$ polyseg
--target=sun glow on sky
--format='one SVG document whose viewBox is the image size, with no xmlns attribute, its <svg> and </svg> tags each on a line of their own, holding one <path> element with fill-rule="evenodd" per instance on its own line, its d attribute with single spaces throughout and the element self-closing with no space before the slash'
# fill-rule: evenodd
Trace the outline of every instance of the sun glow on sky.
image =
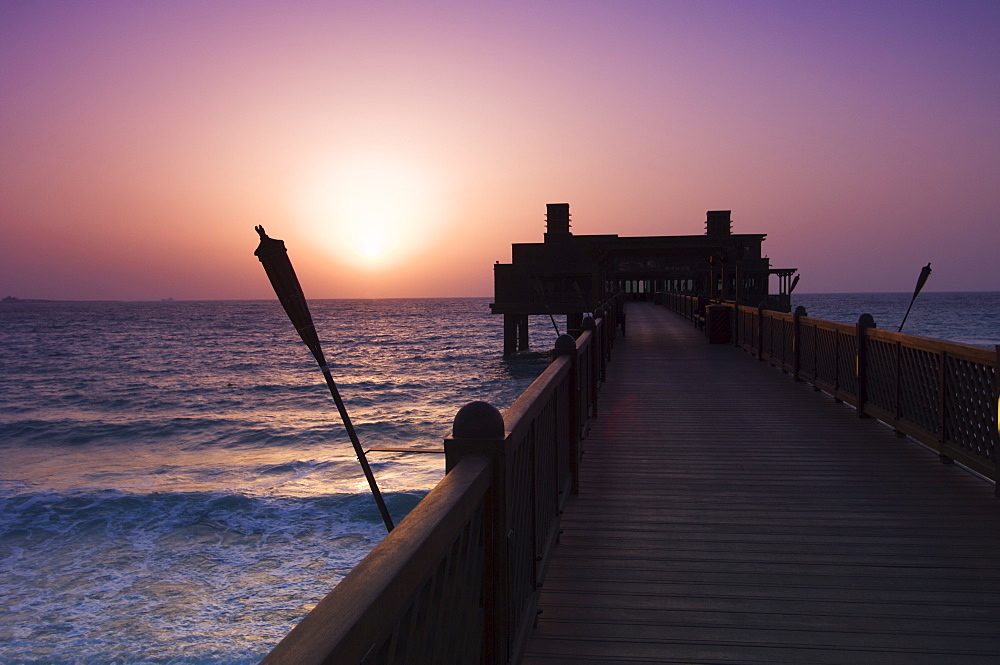
<svg viewBox="0 0 1000 665">
<path fill-rule="evenodd" d="M 1000 3 L 977 0 L 870 0 L 865 2 L 512 0 L 502 3 L 359 0 L 273 3 L 107 0 L 90 3 L 0 2 L 0 296 L 61 299 L 216 299 L 273 297 L 253 255 L 258 224 L 285 241 L 309 298 L 491 296 L 493 264 L 510 261 L 512 243 L 541 242 L 546 202 L 570 202 L 574 233 L 632 236 L 704 233 L 705 210 L 731 209 L 736 233 L 767 233 L 764 249 L 775 267 L 797 267 L 803 279 L 796 292 L 909 291 L 921 265 L 935 265 L 928 290 L 1000 290 L 1000 201 L 996 184 L 1000 166 Z"/>
<path fill-rule="evenodd" d="M 440 177 L 432 173 L 424 163 L 398 155 L 380 154 L 346 154 L 321 165 L 306 176 L 300 190 L 297 206 L 305 235 L 313 239 L 333 257 L 359 267 L 384 268 L 417 254 L 442 240 L 447 204 Z"/>
</svg>

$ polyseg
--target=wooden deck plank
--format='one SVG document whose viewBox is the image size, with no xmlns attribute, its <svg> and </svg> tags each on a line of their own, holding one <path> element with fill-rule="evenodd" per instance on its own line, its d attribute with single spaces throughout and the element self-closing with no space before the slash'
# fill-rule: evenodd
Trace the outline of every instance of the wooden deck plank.
<svg viewBox="0 0 1000 665">
<path fill-rule="evenodd" d="M 953 465 L 941 465 L 936 455 L 845 406 L 732 347 L 711 344 L 686 321 L 654 305 L 629 305 L 628 339 L 618 339 L 601 398 L 601 417 L 592 423 L 581 467 L 581 495 L 570 500 L 563 517 L 563 532 L 542 588 L 540 618 L 523 662 L 527 665 L 550 663 L 994 663 L 1000 656 L 1000 508 L 991 484 Z"/>
</svg>

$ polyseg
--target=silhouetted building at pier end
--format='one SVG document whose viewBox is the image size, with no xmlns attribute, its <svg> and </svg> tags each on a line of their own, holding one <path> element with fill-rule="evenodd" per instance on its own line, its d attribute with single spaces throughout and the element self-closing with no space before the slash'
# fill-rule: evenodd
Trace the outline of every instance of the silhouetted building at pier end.
<svg viewBox="0 0 1000 665">
<path fill-rule="evenodd" d="M 569 203 L 547 204 L 547 225 L 543 243 L 512 243 L 512 263 L 494 265 L 495 302 L 491 304 L 492 314 L 504 314 L 504 354 L 528 348 L 527 317 L 531 315 L 566 315 L 568 329 L 578 328 L 583 315 L 614 299 L 654 300 L 657 293 L 676 292 L 788 312 L 795 268 L 771 268 L 769 258 L 762 256 L 761 246 L 767 234 L 732 234 L 731 211 L 708 211 L 705 235 L 622 237 L 616 235 L 573 235 L 570 230 Z M 768 294 L 770 275 L 777 275 L 778 294 Z"/>
</svg>

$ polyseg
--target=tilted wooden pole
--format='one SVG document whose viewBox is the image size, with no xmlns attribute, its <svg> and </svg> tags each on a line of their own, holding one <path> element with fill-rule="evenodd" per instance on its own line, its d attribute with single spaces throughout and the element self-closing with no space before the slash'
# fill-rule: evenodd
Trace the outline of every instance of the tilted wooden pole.
<svg viewBox="0 0 1000 665">
<path fill-rule="evenodd" d="M 296 330 L 317 361 L 332 395 L 387 529 L 390 533 L 394 526 L 357 435 L 324 357 L 316 331 L 302 290 L 290 261 L 283 241 L 268 237 L 262 226 L 255 226 L 260 238 L 260 244 L 254 253 L 260 260 L 279 300 Z"/>
</svg>

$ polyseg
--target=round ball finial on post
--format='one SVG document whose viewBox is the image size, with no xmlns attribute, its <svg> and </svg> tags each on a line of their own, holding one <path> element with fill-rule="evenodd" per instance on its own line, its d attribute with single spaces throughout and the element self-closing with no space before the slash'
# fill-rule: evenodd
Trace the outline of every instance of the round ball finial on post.
<svg viewBox="0 0 1000 665">
<path fill-rule="evenodd" d="M 554 350 L 556 357 L 576 352 L 576 339 L 571 335 L 567 333 L 563 333 L 557 338 Z"/>
<path fill-rule="evenodd" d="M 586 331 L 588 330 L 593 331 L 596 327 L 596 323 L 594 317 L 588 315 L 583 318 L 582 325 L 582 329 Z"/>
<path fill-rule="evenodd" d="M 473 401 L 462 407 L 455 416 L 453 423 L 452 437 L 463 439 L 503 439 L 505 435 L 503 416 L 497 408 L 485 401 Z"/>
<path fill-rule="evenodd" d="M 794 311 L 794 315 L 801 317 L 807 317 L 808 315 L 807 311 L 805 307 L 799 304 Z"/>
<path fill-rule="evenodd" d="M 499 410 L 491 404 L 481 401 L 475 401 L 467 404 L 460 409 L 454 418 L 452 436 L 444 440 L 446 459 L 446 474 L 456 467 L 462 459 L 468 456 L 483 456 L 493 458 L 503 457 L 505 447 L 506 435 L 503 417 Z"/>
</svg>

